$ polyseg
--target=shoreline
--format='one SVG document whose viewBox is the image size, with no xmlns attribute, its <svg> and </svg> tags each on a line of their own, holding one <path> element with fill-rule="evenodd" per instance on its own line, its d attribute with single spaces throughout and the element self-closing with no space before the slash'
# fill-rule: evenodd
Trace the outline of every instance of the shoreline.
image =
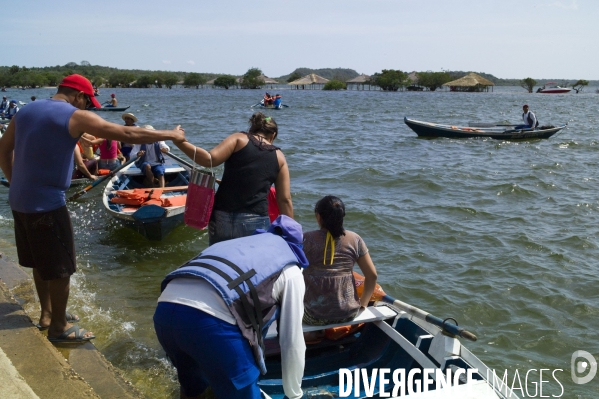
<svg viewBox="0 0 599 399">
<path fill-rule="evenodd" d="M 20 399 L 103 398 L 141 399 L 145 397 L 129 382 L 125 380 L 118 370 L 101 354 L 91 342 L 83 344 L 70 344 L 55 346 L 48 341 L 44 332 L 40 332 L 34 325 L 32 320 L 21 305 L 27 297 L 31 300 L 34 288 L 30 277 L 15 263 L 0 252 L 0 382 L 0 397 Z"/>
</svg>

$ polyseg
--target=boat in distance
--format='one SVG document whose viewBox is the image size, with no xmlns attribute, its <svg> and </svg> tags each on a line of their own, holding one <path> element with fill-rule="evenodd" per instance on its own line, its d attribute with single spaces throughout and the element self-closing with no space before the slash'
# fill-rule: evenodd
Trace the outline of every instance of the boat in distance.
<svg viewBox="0 0 599 399">
<path fill-rule="evenodd" d="M 144 185 L 145 174 L 132 163 L 119 171 L 109 180 L 103 192 L 102 202 L 107 212 L 115 219 L 124 225 L 132 228 L 150 240 L 161 240 L 169 234 L 174 228 L 183 223 L 185 207 L 185 200 L 180 204 L 170 206 L 166 199 L 182 199 L 187 193 L 190 171 L 188 167 L 167 159 L 165 163 L 165 188 L 149 187 Z M 148 205 L 139 204 L 135 205 L 112 201 L 119 196 L 117 191 L 133 191 L 137 189 L 147 191 L 146 195 L 149 200 L 153 192 L 159 193 L 157 200 Z M 154 202 L 163 202 L 158 205 Z"/>
<path fill-rule="evenodd" d="M 546 82 L 545 85 L 537 90 L 537 93 L 551 94 L 555 94 L 568 93 L 573 90 L 571 88 L 563 87 L 562 87 L 558 85 L 554 82 Z"/>
<path fill-rule="evenodd" d="M 515 129 L 511 126 L 477 127 L 468 127 L 442 124 L 420 121 L 404 117 L 405 124 L 413 130 L 419 137 L 428 138 L 444 137 L 447 138 L 490 138 L 498 140 L 515 140 L 538 139 L 547 139 L 566 127 L 568 125 L 556 126 L 541 126 L 535 129 Z"/>
<path fill-rule="evenodd" d="M 129 106 L 125 106 L 127 107 L 109 107 L 93 108 L 89 108 L 88 110 L 97 112 L 102 111 L 124 111 L 131 107 Z"/>
<path fill-rule="evenodd" d="M 326 326 L 315 326 L 303 325 L 304 332 L 350 324 L 354 326 L 364 323 L 361 328 L 337 340 L 325 339 L 318 343 L 308 344 L 306 349 L 304 373 L 302 381 L 303 398 L 335 398 L 344 397 L 361 398 L 400 397 L 421 398 L 500 399 L 518 399 L 507 385 L 494 384 L 493 371 L 461 344 L 456 336 L 391 304 L 376 302 L 374 306 L 364 309 L 352 322 Z M 259 376 L 258 385 L 267 399 L 286 399 L 282 385 L 281 354 L 275 322 L 269 329 L 265 341 L 265 355 L 267 374 Z M 394 382 L 393 374 L 400 371 L 398 385 Z M 424 371 L 432 371 L 425 383 Z M 382 370 L 387 370 L 386 375 L 381 375 Z M 410 380 L 409 375 L 417 376 Z"/>
</svg>

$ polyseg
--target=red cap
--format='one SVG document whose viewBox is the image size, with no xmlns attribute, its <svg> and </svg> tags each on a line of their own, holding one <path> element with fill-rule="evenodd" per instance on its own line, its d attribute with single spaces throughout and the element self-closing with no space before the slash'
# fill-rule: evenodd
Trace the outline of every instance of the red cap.
<svg viewBox="0 0 599 399">
<path fill-rule="evenodd" d="M 524 109 L 525 107 L 528 108 L 529 107 L 528 104 L 524 104 L 523 107 Z"/>
<path fill-rule="evenodd" d="M 100 104 L 95 98 L 94 91 L 91 83 L 88 79 L 81 75 L 77 74 L 73 74 L 64 78 L 59 85 L 60 86 L 68 87 L 82 92 L 88 95 L 94 107 L 101 108 Z"/>
<path fill-rule="evenodd" d="M 114 93 L 109 96 L 114 97 L 115 97 L 115 94 Z"/>
</svg>

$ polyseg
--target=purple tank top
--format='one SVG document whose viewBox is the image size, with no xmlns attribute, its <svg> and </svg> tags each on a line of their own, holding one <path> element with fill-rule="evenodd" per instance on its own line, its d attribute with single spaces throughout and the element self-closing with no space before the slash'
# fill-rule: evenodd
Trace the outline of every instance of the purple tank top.
<svg viewBox="0 0 599 399">
<path fill-rule="evenodd" d="M 78 109 L 68 103 L 60 100 L 47 99 L 29 103 L 18 112 L 14 118 L 16 126 L 13 172 L 9 194 L 9 202 L 12 209 L 18 212 L 27 213 L 47 212 L 60 208 L 66 204 L 65 193 L 70 184 L 73 167 L 73 152 L 78 139 L 72 137 L 69 133 L 69 122 L 72 114 Z"/>
</svg>

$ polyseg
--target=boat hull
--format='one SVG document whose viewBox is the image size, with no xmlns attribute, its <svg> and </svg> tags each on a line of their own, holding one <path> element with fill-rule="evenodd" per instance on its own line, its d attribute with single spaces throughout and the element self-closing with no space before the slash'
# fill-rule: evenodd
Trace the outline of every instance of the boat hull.
<svg viewBox="0 0 599 399">
<path fill-rule="evenodd" d="M 115 196 L 115 191 L 139 188 L 143 188 L 144 173 L 132 164 L 118 172 L 108 183 L 103 192 L 103 204 L 107 212 L 122 225 L 131 228 L 150 240 L 157 241 L 164 239 L 174 229 L 183 223 L 185 206 L 163 207 L 155 205 L 149 205 L 136 208 L 124 205 L 111 203 L 110 199 Z M 166 188 L 184 186 L 188 185 L 190 171 L 188 167 L 177 164 L 170 161 L 165 164 L 165 172 Z M 171 191 L 166 195 L 180 195 L 188 193 L 186 188 L 181 190 Z"/>
<path fill-rule="evenodd" d="M 96 108 L 92 108 L 88 109 L 88 110 L 96 112 L 111 111 L 124 111 L 131 107 L 129 106 L 125 107 L 108 107 Z"/>
<path fill-rule="evenodd" d="M 307 345 L 302 389 L 306 398 L 371 397 L 383 397 L 383 392 L 392 393 L 395 387 L 392 376 L 395 370 L 404 370 L 404 392 L 408 393 L 406 379 L 410 371 L 419 371 L 420 376 L 423 369 L 440 370 L 446 377 L 449 373 L 448 369 L 472 370 L 473 378 L 469 381 L 461 380 L 459 384 L 450 388 L 449 392 L 463 398 L 490 399 L 505 398 L 507 393 L 505 386 L 497 391 L 492 388 L 487 376 L 489 369 L 456 339 L 445 335 L 435 326 L 421 319 L 415 319 L 391 305 L 370 307 L 364 313 L 371 311 L 376 319 L 365 323 L 364 327 L 356 333 L 348 335 L 337 341 L 324 340 L 318 344 Z M 282 384 L 281 358 L 276 333 L 276 327 L 271 327 L 265 341 L 266 364 L 267 374 L 259 377 L 258 385 L 271 399 L 281 399 L 285 397 Z M 387 383 L 382 383 L 377 376 L 366 382 L 373 382 L 372 391 L 366 394 L 364 385 L 360 383 L 359 394 L 355 397 L 355 385 L 349 382 L 347 375 L 356 370 L 369 376 L 373 375 L 374 370 L 388 370 Z M 422 377 L 411 388 L 423 392 Z M 425 397 L 442 397 L 447 392 L 439 388 L 438 395 Z M 427 385 L 429 394 L 436 390 L 435 386 Z M 304 325 L 304 331 L 319 328 Z M 450 355 L 445 350 L 450 347 L 454 349 Z M 459 392 L 453 390 L 461 391 L 470 395 L 460 396 Z M 344 379 L 340 379 L 343 371 Z M 510 398 L 518 398 L 515 394 Z"/>
<path fill-rule="evenodd" d="M 567 125 L 544 129 L 528 130 L 518 130 L 503 128 L 483 128 L 463 127 L 438 124 L 414 120 L 405 117 L 404 121 L 419 137 L 428 138 L 435 138 L 439 137 L 452 138 L 489 138 L 499 140 L 517 140 L 546 139 L 554 135 Z"/>
<path fill-rule="evenodd" d="M 568 93 L 572 90 L 570 89 L 565 88 L 561 88 L 559 89 L 543 89 L 538 93 L 547 94 L 555 94 Z"/>
</svg>

